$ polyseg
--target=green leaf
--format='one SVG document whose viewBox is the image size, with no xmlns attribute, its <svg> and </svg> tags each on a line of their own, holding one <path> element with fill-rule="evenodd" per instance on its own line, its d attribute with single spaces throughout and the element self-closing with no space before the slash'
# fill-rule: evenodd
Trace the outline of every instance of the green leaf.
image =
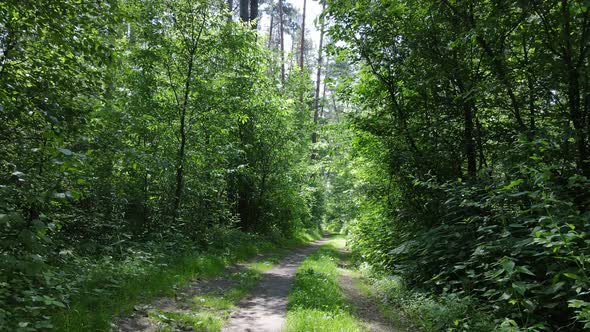
<svg viewBox="0 0 590 332">
<path fill-rule="evenodd" d="M 501 188 L 503 190 L 507 190 L 517 186 L 521 184 L 524 180 L 522 179 L 517 179 L 512 181 L 507 185 Z"/>
<path fill-rule="evenodd" d="M 514 271 L 515 263 L 514 261 L 508 259 L 504 259 L 501 264 L 502 264 L 504 270 L 508 272 L 510 274 Z"/>
<path fill-rule="evenodd" d="M 571 308 L 579 308 L 586 307 L 590 306 L 590 303 L 585 301 L 574 299 L 568 301 L 568 306 Z"/>
<path fill-rule="evenodd" d="M 71 150 L 63 148 L 59 148 L 58 151 L 59 151 L 66 156 L 70 156 L 74 154 L 73 153 Z"/>
<path fill-rule="evenodd" d="M 528 288 L 527 284 L 526 284 L 523 282 L 513 282 L 512 284 L 512 288 L 518 293 L 523 296 Z"/>
<path fill-rule="evenodd" d="M 533 276 L 535 276 L 536 275 L 525 266 L 518 266 L 517 268 L 516 266 L 516 271 L 522 273 L 527 274 Z"/>
<path fill-rule="evenodd" d="M 582 279 L 581 278 L 579 275 L 572 273 L 566 272 L 564 273 L 563 274 L 563 275 L 571 279 L 578 280 Z"/>
</svg>

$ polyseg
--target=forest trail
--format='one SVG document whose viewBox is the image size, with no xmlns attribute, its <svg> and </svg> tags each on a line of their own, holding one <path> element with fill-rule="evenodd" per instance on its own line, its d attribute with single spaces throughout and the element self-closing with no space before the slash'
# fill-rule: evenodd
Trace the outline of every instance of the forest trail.
<svg viewBox="0 0 590 332">
<path fill-rule="evenodd" d="M 196 330 L 227 331 L 280 331 L 286 317 L 287 294 L 291 288 L 296 270 L 304 259 L 328 241 L 329 236 L 304 246 L 293 249 L 285 256 L 280 251 L 271 254 L 261 255 L 252 261 L 237 264 L 226 268 L 223 274 L 215 277 L 195 278 L 183 287 L 176 290 L 173 297 L 161 297 L 147 304 L 136 305 L 132 315 L 119 317 L 112 323 L 112 331 L 121 332 L 192 331 Z M 264 268 L 268 264 L 277 264 L 268 269 Z"/>
<path fill-rule="evenodd" d="M 279 332 L 286 328 L 288 295 L 292 288 L 297 270 L 306 259 L 324 245 L 332 245 L 336 242 L 342 242 L 334 248 L 336 254 L 334 264 L 338 263 L 337 282 L 342 291 L 345 301 L 351 306 L 353 315 L 361 331 L 382 332 L 399 332 L 404 330 L 394 328 L 382 314 L 373 298 L 364 292 L 358 272 L 350 268 L 349 259 L 350 252 L 344 245 L 344 239 L 337 240 L 329 236 L 302 247 L 295 248 L 282 258 L 276 257 L 275 265 L 266 270 L 259 271 L 257 275 L 252 274 L 253 265 L 268 262 L 269 257 L 259 258 L 249 263 L 236 264 L 227 268 L 222 275 L 210 278 L 196 278 L 180 289 L 176 290 L 174 297 L 162 297 L 146 305 L 137 305 L 132 316 L 121 317 L 113 322 L 113 331 L 122 332 L 191 331 L 199 330 L 231 332 Z M 316 296 L 316 292 L 309 295 Z"/>
<path fill-rule="evenodd" d="M 401 332 L 407 330 L 394 327 L 390 321 L 384 316 L 374 299 L 363 291 L 361 284 L 362 282 L 360 274 L 350 268 L 349 257 L 351 253 L 349 247 L 337 248 L 340 254 L 339 271 L 340 276 L 339 281 L 340 286 L 348 303 L 353 306 L 356 317 L 361 320 L 367 330 L 373 332 Z"/>
<path fill-rule="evenodd" d="M 340 277 L 339 283 L 345 295 L 346 300 L 354 306 L 356 315 L 365 325 L 370 332 L 401 332 L 402 330 L 392 327 L 390 322 L 383 316 L 374 300 L 365 294 L 359 289 L 357 277 L 348 269 L 342 269 L 342 273 Z"/>
<path fill-rule="evenodd" d="M 328 242 L 328 238 L 315 241 L 306 247 L 296 249 L 288 256 L 282 260 L 280 264 L 263 273 L 261 280 L 252 290 L 250 295 L 239 303 L 237 308 L 232 313 L 227 323 L 222 329 L 223 332 L 253 331 L 260 332 L 273 332 L 280 331 L 284 324 L 286 318 L 287 304 L 287 296 L 292 285 L 297 268 L 306 257 L 315 251 L 322 245 Z"/>
</svg>

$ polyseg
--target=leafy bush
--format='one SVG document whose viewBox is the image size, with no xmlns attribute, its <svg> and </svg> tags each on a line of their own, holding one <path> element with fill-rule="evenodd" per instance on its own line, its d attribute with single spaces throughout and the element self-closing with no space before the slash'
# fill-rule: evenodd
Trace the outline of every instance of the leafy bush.
<svg viewBox="0 0 590 332">
<path fill-rule="evenodd" d="M 471 296 L 480 300 L 499 317 L 503 317 L 531 329 L 554 329 L 566 326 L 580 328 L 588 322 L 588 292 L 590 279 L 586 277 L 587 256 L 590 252 L 586 233 L 590 215 L 580 203 L 590 191 L 590 181 L 578 175 L 565 177 L 559 169 L 544 162 L 544 157 L 552 152 L 547 142 L 541 140 L 515 147 L 514 160 L 507 160 L 503 167 L 512 172 L 477 183 L 457 181 L 440 183 L 434 178 L 414 181 L 414 185 L 427 201 L 437 201 L 422 209 L 409 205 L 401 209 L 390 219 L 380 210 L 369 210 L 363 219 L 353 225 L 353 246 L 360 256 L 383 271 L 396 271 L 415 286 Z M 431 220 L 434 214 L 438 221 L 425 229 L 419 227 L 425 219 Z M 519 159 L 517 151 L 531 150 L 530 157 L 525 160 Z M 405 227 L 409 220 L 415 219 L 413 228 Z"/>
<path fill-rule="evenodd" d="M 494 330 L 495 326 L 493 318 L 480 309 L 481 304 L 471 298 L 454 293 L 444 293 L 437 296 L 425 291 L 420 291 L 412 288 L 408 288 L 400 277 L 392 276 L 386 276 L 370 271 L 365 271 L 364 276 L 369 283 L 371 295 L 384 305 L 386 315 L 401 325 L 408 325 L 420 331 L 477 331 L 486 332 Z"/>
</svg>

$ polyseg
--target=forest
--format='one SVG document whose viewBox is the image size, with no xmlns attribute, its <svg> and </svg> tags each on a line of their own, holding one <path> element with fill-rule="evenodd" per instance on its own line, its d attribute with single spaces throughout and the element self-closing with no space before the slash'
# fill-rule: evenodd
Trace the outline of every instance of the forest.
<svg viewBox="0 0 590 332">
<path fill-rule="evenodd" d="M 200 294 L 191 311 L 151 311 L 145 316 L 162 331 L 232 331 L 233 315 L 264 281 L 266 273 L 291 253 L 301 255 L 285 309 L 287 331 L 382 331 L 363 322 L 342 280 L 352 279 L 383 316 L 390 331 L 584 331 L 590 326 L 590 0 L 0 0 L 0 331 L 144 331 L 123 328 L 122 321 L 143 311 L 144 304 L 170 295 L 177 299 L 196 280 L 216 280 L 246 262 L 223 295 Z M 248 261 L 263 256 L 265 261 Z"/>
</svg>

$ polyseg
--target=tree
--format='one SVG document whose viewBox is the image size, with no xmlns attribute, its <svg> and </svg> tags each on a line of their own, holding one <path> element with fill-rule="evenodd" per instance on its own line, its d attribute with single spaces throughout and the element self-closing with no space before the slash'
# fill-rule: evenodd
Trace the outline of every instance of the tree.
<svg viewBox="0 0 590 332">
<path fill-rule="evenodd" d="M 249 22 L 250 20 L 249 12 L 250 0 L 240 0 L 240 18 L 242 22 Z"/>
<path fill-rule="evenodd" d="M 279 63 L 257 41 L 257 34 L 244 22 L 257 20 L 256 2 L 244 2 L 252 6 L 243 22 L 232 22 L 233 1 L 199 0 L 86 1 L 60 0 L 48 2 L 3 1 L 0 5 L 0 201 L 0 282 L 7 291 L 0 291 L 0 330 L 71 330 L 71 320 L 54 318 L 68 315 L 67 307 L 77 307 L 76 315 L 87 315 L 84 328 L 91 330 L 110 329 L 107 315 L 92 316 L 95 302 L 118 296 L 118 287 L 111 286 L 147 276 L 185 253 L 240 241 L 251 241 L 264 234 L 286 238 L 311 226 L 319 210 L 309 186 L 309 156 L 310 114 L 301 114 L 295 101 L 302 90 L 311 91 L 310 80 L 288 76 L 270 75 Z M 291 32 L 293 7 L 283 3 L 285 30 Z M 110 282 L 95 282 L 107 273 Z M 132 260 L 136 264 L 131 274 L 128 265 Z"/>
<path fill-rule="evenodd" d="M 270 22 L 269 27 L 268 46 L 269 49 L 272 49 L 273 33 L 274 24 L 275 10 L 275 5 L 274 0 L 270 0 L 269 10 Z"/>
<path fill-rule="evenodd" d="M 318 124 L 320 109 L 320 96 L 321 74 L 323 58 L 323 52 L 324 26 L 323 17 L 320 16 L 320 38 L 318 52 L 318 58 L 316 80 L 315 100 L 314 115 L 314 125 L 317 126 Z M 317 143 L 317 127 L 312 134 L 312 143 Z M 323 12 L 325 9 L 325 3 L 323 3 L 322 8 Z"/>
<path fill-rule="evenodd" d="M 252 24 L 252 28 L 255 30 L 257 29 L 258 23 L 258 9 L 259 3 L 258 5 L 258 0 L 250 0 L 250 23 L 255 22 Z"/>
<path fill-rule="evenodd" d="M 279 3 L 279 16 L 280 38 L 280 47 L 281 77 L 281 81 L 284 85 L 285 81 L 285 73 L 284 44 L 284 31 L 283 10 L 283 0 L 279 0 L 278 5 Z"/>
<path fill-rule="evenodd" d="M 304 0 L 303 5 L 302 19 L 301 28 L 301 33 L 300 52 L 299 67 L 300 67 L 303 72 L 304 65 L 304 61 L 305 41 L 305 30 L 306 10 L 306 6 L 307 0 Z"/>
<path fill-rule="evenodd" d="M 233 0 L 227 0 L 228 6 L 228 10 L 229 12 L 228 17 L 228 21 L 232 21 L 233 18 L 233 14 L 234 10 Z"/>
</svg>

